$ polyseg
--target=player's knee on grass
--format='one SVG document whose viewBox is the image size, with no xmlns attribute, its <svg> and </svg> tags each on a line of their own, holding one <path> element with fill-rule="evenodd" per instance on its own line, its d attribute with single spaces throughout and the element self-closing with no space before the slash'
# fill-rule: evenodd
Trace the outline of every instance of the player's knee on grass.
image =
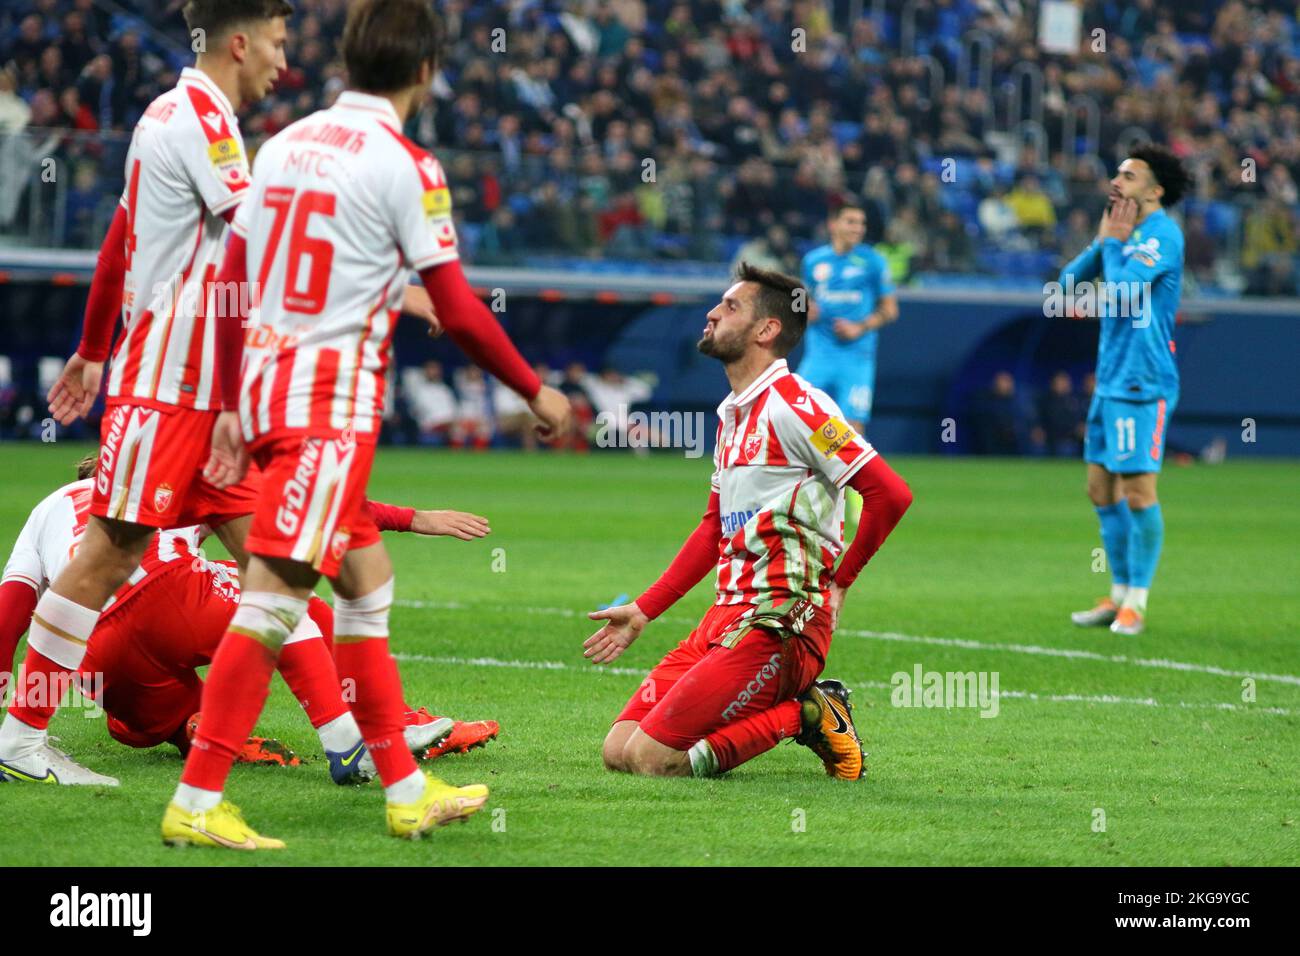
<svg viewBox="0 0 1300 956">
<path fill-rule="evenodd" d="M 690 764 L 687 752 L 679 751 L 660 743 L 647 735 L 638 728 L 629 738 L 623 752 L 623 762 L 628 772 L 640 775 L 659 776 L 690 776 Z"/>
<path fill-rule="evenodd" d="M 638 726 L 638 721 L 616 721 L 605 738 L 602 749 L 602 758 L 605 766 L 609 771 L 624 772 L 628 770 L 624 762 L 624 750 L 629 739 Z"/>
</svg>

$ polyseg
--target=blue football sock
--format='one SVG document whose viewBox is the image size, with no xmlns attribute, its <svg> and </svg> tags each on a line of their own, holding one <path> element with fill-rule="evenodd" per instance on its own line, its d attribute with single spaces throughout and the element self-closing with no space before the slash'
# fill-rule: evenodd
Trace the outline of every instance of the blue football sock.
<svg viewBox="0 0 1300 956">
<path fill-rule="evenodd" d="M 1128 586 L 1131 577 L 1130 544 L 1132 530 L 1131 512 L 1126 500 L 1122 499 L 1112 505 L 1095 507 L 1100 523 L 1101 536 L 1111 573 L 1113 585 Z"/>
<path fill-rule="evenodd" d="M 1129 541 L 1128 552 L 1129 584 L 1137 588 L 1149 588 L 1156 570 L 1163 541 L 1164 525 L 1160 504 L 1156 503 L 1149 508 L 1131 511 L 1132 529 Z"/>
</svg>

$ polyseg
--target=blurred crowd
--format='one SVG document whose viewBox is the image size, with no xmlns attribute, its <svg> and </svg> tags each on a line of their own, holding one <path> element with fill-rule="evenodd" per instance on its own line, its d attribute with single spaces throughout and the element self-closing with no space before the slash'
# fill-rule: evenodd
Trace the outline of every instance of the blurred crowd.
<svg viewBox="0 0 1300 956">
<path fill-rule="evenodd" d="M 1010 371 L 998 370 L 986 388 L 976 395 L 970 405 L 974 432 L 971 450 L 977 454 L 1006 456 L 1023 455 L 1076 458 L 1082 455 L 1086 413 L 1095 385 L 1095 376 L 1090 372 L 1082 378 L 1078 388 L 1070 374 L 1064 370 L 1054 372 L 1045 388 L 1037 391 L 1021 388 Z"/>
<path fill-rule="evenodd" d="M 1083 0 L 1082 53 L 1045 53 L 1036 42 L 1036 0 L 892 0 L 854 4 L 840 0 L 447 0 L 439 3 L 451 38 L 433 88 L 408 126 L 410 136 L 436 149 L 448 167 L 465 244 L 476 261 L 509 264 L 539 250 L 581 258 L 728 261 L 742 243 L 758 238 L 793 256 L 821 237 L 826 213 L 850 193 L 867 202 L 868 240 L 881 245 L 899 282 L 921 271 L 1049 274 L 1094 234 L 1117 146 L 1143 134 L 1172 146 L 1197 172 L 1196 188 L 1186 205 L 1189 277 L 1233 292 L 1294 293 L 1300 241 L 1297 218 L 1300 171 L 1300 31 L 1294 0 L 1159 3 L 1154 0 Z M 140 16 L 106 15 L 93 0 L 7 0 L 0 22 L 0 129 L 127 130 L 151 98 L 172 83 L 190 48 L 176 0 L 122 0 Z M 251 145 L 336 96 L 346 78 L 336 50 L 346 0 L 297 0 L 285 75 L 272 97 L 242 122 Z M 105 179 L 121 175 L 108 158 L 89 154 L 92 171 L 74 176 L 77 195 L 66 214 L 79 243 Z M 1010 133 L 1023 120 L 1041 121 L 1041 138 Z M 1087 143 L 1090 107 L 1096 107 L 1098 156 Z M 963 38 L 987 37 L 966 53 Z M 987 48 L 990 84 L 980 83 Z"/>
</svg>

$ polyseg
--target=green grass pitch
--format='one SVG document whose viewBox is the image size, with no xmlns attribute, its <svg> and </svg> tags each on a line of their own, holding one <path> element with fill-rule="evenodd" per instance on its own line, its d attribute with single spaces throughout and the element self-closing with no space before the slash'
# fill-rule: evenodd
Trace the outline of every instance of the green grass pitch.
<svg viewBox="0 0 1300 956">
<path fill-rule="evenodd" d="M 1167 468 L 1160 485 L 1168 529 L 1145 635 L 1136 640 L 1072 628 L 1067 615 L 1106 590 L 1106 579 L 1091 570 L 1098 535 L 1079 463 L 900 458 L 892 462 L 915 491 L 915 506 L 849 595 L 826 673 L 850 683 L 870 757 L 870 779 L 854 784 L 827 779 L 810 751 L 788 743 L 718 780 L 643 780 L 603 771 L 598 753 L 605 730 L 646 669 L 688 630 L 709 603 L 707 582 L 653 624 L 610 674 L 584 663 L 579 645 L 592 629 L 582 613 L 653 581 L 698 519 L 707 497 L 708 458 L 483 454 L 383 450 L 370 489 L 380 501 L 477 511 L 491 518 L 493 535 L 476 543 L 389 536 L 398 576 L 393 632 L 409 700 L 443 714 L 500 720 L 503 735 L 488 748 L 432 765 L 451 782 L 484 782 L 493 789 L 488 811 L 413 845 L 385 836 L 379 785 L 342 790 L 330 782 L 312 730 L 278 679 L 259 731 L 285 740 L 307 759 L 299 769 L 236 767 L 227 792 L 256 827 L 289 843 L 286 853 L 257 855 L 257 865 L 815 865 L 819 864 L 1230 865 L 1300 863 L 1300 516 L 1298 464 L 1229 462 L 1221 467 Z M 134 752 L 109 740 L 102 721 L 66 707 L 51 726 L 64 748 L 95 769 L 121 777 L 120 790 L 0 786 L 0 865 L 248 865 L 247 855 L 163 848 L 157 827 L 182 763 L 170 748 Z M 34 503 L 68 477 L 83 448 L 59 444 L 1 447 L 0 541 L 7 549 Z M 997 671 L 1002 697 L 996 718 L 972 710 L 892 707 L 889 681 L 919 664 L 927 671 Z"/>
</svg>

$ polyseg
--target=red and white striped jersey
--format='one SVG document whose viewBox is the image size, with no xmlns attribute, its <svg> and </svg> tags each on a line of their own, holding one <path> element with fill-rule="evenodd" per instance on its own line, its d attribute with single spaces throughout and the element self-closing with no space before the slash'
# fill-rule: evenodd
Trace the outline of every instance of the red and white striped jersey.
<svg viewBox="0 0 1300 956">
<path fill-rule="evenodd" d="M 712 488 L 720 494 L 721 535 L 716 583 L 718 604 L 764 603 L 803 599 L 822 605 L 843 545 L 844 486 L 860 468 L 878 453 L 846 423 L 843 413 L 829 397 L 789 370 L 785 360 L 777 360 L 740 394 L 731 393 L 718 407 L 719 422 Z"/>
<path fill-rule="evenodd" d="M 16 580 L 29 584 L 40 594 L 56 579 L 70 561 L 87 528 L 95 480 L 91 478 L 68 484 L 45 498 L 33 510 L 20 533 L 3 573 L 0 583 Z M 133 593 L 149 575 L 180 561 L 193 562 L 201 557 L 198 544 L 206 534 L 205 527 L 194 527 L 160 532 L 151 540 L 141 563 L 105 606 L 104 611 Z"/>
<path fill-rule="evenodd" d="M 124 334 L 118 338 L 108 382 L 108 401 L 166 405 L 206 410 L 219 406 L 215 393 L 215 332 L 208 301 L 209 286 L 220 263 L 228 224 L 222 217 L 240 202 L 250 180 L 238 123 L 227 97 L 202 71 L 186 67 L 177 86 L 152 102 L 136 127 L 126 160 L 126 189 L 121 201 L 128 215 L 123 306 Z"/>
<path fill-rule="evenodd" d="M 409 273 L 457 259 L 458 252 L 448 187 L 439 162 L 403 136 L 395 110 L 386 99 L 350 91 L 342 94 L 334 106 L 306 117 L 269 140 L 257 154 L 250 193 L 235 215 L 234 230 L 247 241 L 247 274 L 255 293 L 241 386 L 240 412 L 247 440 L 291 433 L 334 438 L 350 430 L 363 442 L 377 439 L 383 407 L 392 333 Z"/>
</svg>

